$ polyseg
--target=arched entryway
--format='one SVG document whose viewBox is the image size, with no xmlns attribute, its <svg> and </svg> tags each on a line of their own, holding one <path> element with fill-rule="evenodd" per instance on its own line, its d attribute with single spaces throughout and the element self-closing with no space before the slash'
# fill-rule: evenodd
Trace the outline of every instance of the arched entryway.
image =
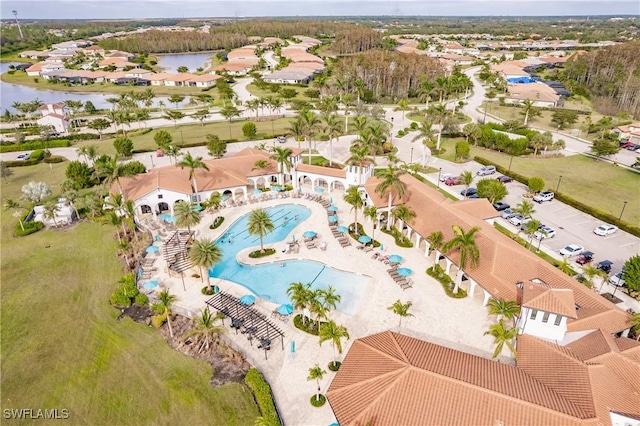
<svg viewBox="0 0 640 426">
<path fill-rule="evenodd" d="M 166 212 L 170 210 L 169 207 L 168 203 L 164 202 L 160 202 L 157 206 L 159 214 L 160 213 Z"/>
<path fill-rule="evenodd" d="M 345 187 L 343 183 L 339 181 L 334 181 L 333 184 L 333 189 L 336 190 L 340 190 L 344 191 L 345 189 Z"/>
<path fill-rule="evenodd" d="M 148 205 L 145 204 L 140 206 L 140 210 L 142 214 L 147 214 L 152 213 L 152 208 Z"/>
</svg>

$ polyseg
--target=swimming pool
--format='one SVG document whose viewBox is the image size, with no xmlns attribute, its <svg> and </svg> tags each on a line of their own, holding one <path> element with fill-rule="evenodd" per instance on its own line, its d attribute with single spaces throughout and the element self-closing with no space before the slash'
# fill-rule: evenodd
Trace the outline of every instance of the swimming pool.
<svg viewBox="0 0 640 426">
<path fill-rule="evenodd" d="M 236 260 L 237 253 L 247 248 L 260 246 L 259 238 L 247 233 L 248 214 L 234 222 L 224 235 L 216 240 L 223 253 L 221 261 L 208 271 L 210 276 L 235 282 L 248 288 L 257 296 L 278 304 L 291 303 L 285 291 L 292 282 L 310 283 L 313 289 L 326 288 L 331 284 L 342 297 L 342 301 L 337 308 L 342 312 L 353 315 L 366 292 L 370 277 L 337 270 L 315 261 L 297 260 L 284 261 L 283 266 L 276 262 L 253 266 L 243 265 Z M 275 226 L 274 230 L 263 238 L 265 245 L 283 241 L 295 229 L 296 239 L 302 239 L 302 233 L 308 230 L 300 224 L 310 217 L 311 211 L 304 206 L 292 204 L 284 204 L 266 209 Z"/>
</svg>

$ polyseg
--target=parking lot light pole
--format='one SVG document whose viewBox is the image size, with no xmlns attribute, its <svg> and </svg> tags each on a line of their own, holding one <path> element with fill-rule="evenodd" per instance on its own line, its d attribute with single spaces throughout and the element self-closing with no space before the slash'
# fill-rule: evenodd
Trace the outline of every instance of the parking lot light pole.
<svg viewBox="0 0 640 426">
<path fill-rule="evenodd" d="M 509 172 L 511 169 L 512 163 L 514 156 L 515 155 L 511 155 L 511 157 L 508 170 Z"/>
<path fill-rule="evenodd" d="M 412 163 L 413 153 L 414 148 L 412 147 L 411 146 L 410 157 L 410 164 Z"/>
<path fill-rule="evenodd" d="M 439 171 L 437 183 L 437 187 L 439 188 L 440 181 L 442 168 L 440 166 Z"/>
<path fill-rule="evenodd" d="M 562 179 L 562 175 L 560 175 L 559 178 L 556 189 L 556 192 L 558 192 L 560 184 Z"/>
<path fill-rule="evenodd" d="M 625 209 L 628 202 L 625 200 L 623 204 L 623 206 L 620 214 L 619 219 L 620 220 L 623 214 Z"/>
</svg>

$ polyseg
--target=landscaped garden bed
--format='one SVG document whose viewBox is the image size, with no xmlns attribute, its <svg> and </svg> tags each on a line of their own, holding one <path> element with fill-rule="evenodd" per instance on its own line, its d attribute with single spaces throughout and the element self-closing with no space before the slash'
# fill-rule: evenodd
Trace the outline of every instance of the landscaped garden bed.
<svg viewBox="0 0 640 426">
<path fill-rule="evenodd" d="M 458 292 L 454 294 L 453 290 L 455 287 L 455 283 L 448 274 L 447 275 L 440 265 L 435 265 L 427 269 L 426 273 L 440 282 L 444 289 L 446 294 L 450 297 L 455 298 L 463 298 L 467 296 L 467 292 L 463 288 L 458 288 Z"/>
</svg>

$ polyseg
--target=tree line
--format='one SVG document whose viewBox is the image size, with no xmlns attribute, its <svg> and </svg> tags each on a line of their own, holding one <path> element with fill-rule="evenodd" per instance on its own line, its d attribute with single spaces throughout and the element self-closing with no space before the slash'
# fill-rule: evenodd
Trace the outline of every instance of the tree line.
<svg viewBox="0 0 640 426">
<path fill-rule="evenodd" d="M 382 43 L 383 37 L 381 33 L 369 28 L 358 27 L 352 29 L 341 31 L 336 34 L 335 41 L 331 48 L 332 51 L 338 54 L 348 54 L 362 52 L 382 47 Z"/>
<path fill-rule="evenodd" d="M 99 43 L 101 47 L 111 50 L 121 50 L 138 53 L 162 53 L 193 52 L 224 49 L 228 50 L 236 48 L 249 44 L 249 40 L 246 35 L 236 32 L 219 32 L 214 34 L 210 34 L 199 32 L 169 32 L 153 30 L 140 34 L 135 34 L 120 38 L 113 38 L 105 40 Z"/>
</svg>

